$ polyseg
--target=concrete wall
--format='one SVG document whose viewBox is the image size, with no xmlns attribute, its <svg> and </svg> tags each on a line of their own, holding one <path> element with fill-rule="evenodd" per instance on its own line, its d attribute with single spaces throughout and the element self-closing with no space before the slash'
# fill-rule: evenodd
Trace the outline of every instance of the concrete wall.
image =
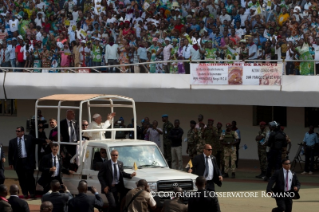
<svg viewBox="0 0 319 212">
<path fill-rule="evenodd" d="M 240 158 L 247 159 L 257 159 L 257 146 L 254 140 L 259 128 L 258 126 L 253 126 L 253 106 L 227 105 L 213 105 L 191 104 L 148 103 L 136 103 L 137 111 L 137 122 L 139 123 L 144 117 L 148 116 L 151 121 L 156 119 L 159 123 L 162 128 L 161 115 L 165 113 L 169 115 L 169 119 L 172 123 L 176 119 L 180 119 L 182 128 L 184 131 L 184 138 L 189 128 L 189 121 L 193 120 L 197 121 L 198 114 L 204 114 L 204 121 L 206 122 L 208 118 L 213 118 L 215 121 L 215 126 L 217 122 L 222 122 L 224 129 L 226 123 L 236 120 L 242 135 L 242 145 L 246 144 L 249 148 L 246 150 L 240 149 Z M 1 143 L 5 146 L 7 146 L 10 139 L 15 137 L 15 128 L 20 125 L 25 126 L 25 120 L 31 118 L 34 113 L 34 106 L 35 100 L 18 100 L 18 112 L 17 116 L 8 117 L 0 116 L 0 127 Z M 304 108 L 295 108 L 289 107 L 287 110 L 287 126 L 285 131 L 291 138 L 293 143 L 290 157 L 294 156 L 297 150 L 297 143 L 301 142 L 307 129 L 304 128 Z M 116 110 L 118 119 L 121 115 L 125 120 L 125 124 L 128 124 L 133 116 L 131 109 L 123 108 Z M 52 109 L 42 109 L 43 116 L 47 119 L 57 117 L 57 112 Z M 100 113 L 104 119 L 109 111 L 108 109 L 96 108 L 91 111 L 92 114 L 96 113 Z M 186 154 L 186 143 L 183 141 L 183 154 Z M 87 110 L 84 110 L 83 118 L 87 119 Z M 64 118 L 64 112 L 62 111 L 61 119 Z M 48 136 L 49 130 L 46 130 Z"/>
</svg>

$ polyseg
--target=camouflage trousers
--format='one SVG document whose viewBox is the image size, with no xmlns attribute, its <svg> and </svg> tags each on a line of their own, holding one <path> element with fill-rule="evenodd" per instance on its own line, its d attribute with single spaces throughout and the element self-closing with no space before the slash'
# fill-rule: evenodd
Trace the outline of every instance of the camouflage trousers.
<svg viewBox="0 0 319 212">
<path fill-rule="evenodd" d="M 188 154 L 190 158 L 191 159 L 195 158 L 193 157 L 197 155 L 197 149 L 196 144 L 188 144 Z"/>
<path fill-rule="evenodd" d="M 163 149 L 164 147 L 164 156 L 167 162 L 171 162 L 172 161 L 171 150 L 171 141 L 167 139 L 166 138 L 163 142 L 164 146 Z"/>
<path fill-rule="evenodd" d="M 235 172 L 236 166 L 236 164 L 235 163 L 237 158 L 236 157 L 236 146 L 231 146 L 233 147 L 224 147 L 224 159 L 225 167 L 224 169 L 225 173 L 228 173 L 229 169 L 233 172 Z M 231 161 L 231 167 L 229 167 L 229 161 Z"/>
<path fill-rule="evenodd" d="M 206 144 L 204 139 L 200 139 L 198 145 L 197 143 L 197 147 L 196 150 L 197 148 L 197 153 L 198 155 L 203 153 L 203 152 L 205 145 Z"/>
<path fill-rule="evenodd" d="M 260 166 L 260 168 L 262 172 L 266 172 L 267 170 L 267 165 L 268 167 L 267 160 L 267 154 L 266 150 L 267 146 L 262 146 L 258 141 L 258 155 Z"/>
</svg>

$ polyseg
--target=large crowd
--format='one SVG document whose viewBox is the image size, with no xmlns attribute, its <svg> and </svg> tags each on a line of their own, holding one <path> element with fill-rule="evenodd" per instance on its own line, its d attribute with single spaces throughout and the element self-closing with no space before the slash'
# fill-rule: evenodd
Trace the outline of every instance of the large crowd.
<svg viewBox="0 0 319 212">
<path fill-rule="evenodd" d="M 314 63 L 308 60 L 319 59 L 319 41 L 318 37 L 319 21 L 318 13 L 319 9 L 318 1 L 312 0 L 240 0 L 177 0 L 114 1 L 108 0 L 63 0 L 47 1 L 35 0 L 31 1 L 23 0 L 14 1 L 0 0 L 0 44 L 1 67 L 16 67 L 15 71 L 20 72 L 28 70 L 34 72 L 71 72 L 67 67 L 83 67 L 72 71 L 118 73 L 171 73 L 186 74 L 190 72 L 189 62 L 178 61 L 165 63 L 170 60 L 266 60 L 275 60 L 279 61 L 286 60 L 286 74 L 314 75 Z M 135 64 L 141 62 L 155 62 L 150 64 L 105 68 L 98 66 Z"/>
</svg>

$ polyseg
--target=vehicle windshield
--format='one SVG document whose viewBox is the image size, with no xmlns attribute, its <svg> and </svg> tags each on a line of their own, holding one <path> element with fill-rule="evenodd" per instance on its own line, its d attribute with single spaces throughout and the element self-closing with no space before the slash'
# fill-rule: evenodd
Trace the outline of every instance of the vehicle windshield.
<svg viewBox="0 0 319 212">
<path fill-rule="evenodd" d="M 161 154 L 157 146 L 148 145 L 144 145 L 142 146 L 126 146 L 110 147 L 110 152 L 113 150 L 117 150 L 119 154 L 118 159 L 118 160 L 123 162 L 124 168 L 133 168 L 134 163 L 134 161 L 139 169 L 148 167 L 152 168 L 165 167 L 167 166 L 165 160 Z"/>
</svg>

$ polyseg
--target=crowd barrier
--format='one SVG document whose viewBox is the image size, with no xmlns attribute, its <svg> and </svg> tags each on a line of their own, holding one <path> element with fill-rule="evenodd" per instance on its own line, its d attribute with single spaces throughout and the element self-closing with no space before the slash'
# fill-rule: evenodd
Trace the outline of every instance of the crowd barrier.
<svg viewBox="0 0 319 212">
<path fill-rule="evenodd" d="M 246 61 L 240 60 L 170 60 L 168 61 L 156 61 L 139 63 L 121 64 L 103 66 L 81 67 L 68 67 L 46 68 L 34 68 L 12 67 L 0 67 L 0 72 L 16 72 L 16 70 L 24 70 L 20 72 L 38 73 L 42 72 L 34 72 L 35 69 L 44 69 L 48 71 L 52 71 L 59 70 L 67 71 L 70 73 L 83 73 L 87 72 L 96 73 L 105 73 L 105 71 L 101 71 L 101 69 L 106 69 L 115 68 L 120 69 L 120 67 L 133 66 L 143 66 L 149 73 L 148 65 L 161 64 L 181 63 L 223 63 L 221 64 L 238 62 L 253 63 L 283 63 L 283 71 L 282 75 L 287 75 L 286 70 L 286 66 L 288 62 L 295 63 L 309 62 L 314 64 L 314 70 L 313 75 L 317 75 L 316 63 L 319 63 L 319 60 L 281 60 L 283 61 L 276 60 L 244 60 Z M 58 73 L 60 72 L 55 72 Z"/>
</svg>

